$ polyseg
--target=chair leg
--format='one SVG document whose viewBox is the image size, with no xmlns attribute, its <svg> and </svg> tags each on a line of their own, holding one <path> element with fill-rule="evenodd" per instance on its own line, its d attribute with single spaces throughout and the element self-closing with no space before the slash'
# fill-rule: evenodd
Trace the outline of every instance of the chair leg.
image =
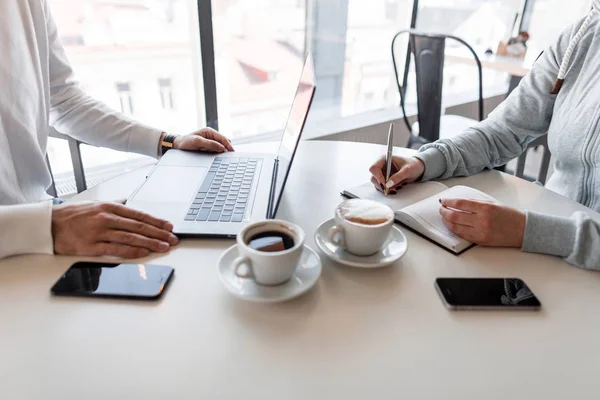
<svg viewBox="0 0 600 400">
<path fill-rule="evenodd" d="M 522 178 L 524 178 L 524 171 L 527 155 L 528 148 L 522 155 L 518 157 L 517 162 L 517 167 L 515 172 L 515 176 Z"/>
<path fill-rule="evenodd" d="M 511 75 L 510 78 L 509 84 L 509 88 L 507 93 L 507 97 L 516 89 L 522 79 L 521 77 Z"/>
<path fill-rule="evenodd" d="M 538 181 L 545 185 L 549 168 L 551 155 L 549 150 L 547 147 L 543 147 L 544 154 L 542 160 L 538 177 Z"/>
<path fill-rule="evenodd" d="M 56 188 L 54 177 L 49 159 L 47 155 L 46 156 L 46 160 L 47 166 L 51 176 L 51 184 L 47 191 L 48 194 L 53 197 L 57 199 L 58 195 Z"/>
<path fill-rule="evenodd" d="M 80 142 L 74 139 L 70 138 L 68 140 L 73 168 L 77 192 L 80 193 L 86 190 L 87 187 L 80 149 Z"/>
</svg>

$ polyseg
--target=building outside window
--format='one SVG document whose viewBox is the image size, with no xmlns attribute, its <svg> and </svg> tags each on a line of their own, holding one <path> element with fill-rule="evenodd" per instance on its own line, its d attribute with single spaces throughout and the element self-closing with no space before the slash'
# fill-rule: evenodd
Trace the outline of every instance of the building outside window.
<svg viewBox="0 0 600 400">
<path fill-rule="evenodd" d="M 117 93 L 119 98 L 120 108 L 121 112 L 128 115 L 132 115 L 134 111 L 132 95 L 131 88 L 129 83 L 117 83 L 116 85 Z"/>
<path fill-rule="evenodd" d="M 158 81 L 159 89 L 160 93 L 160 97 L 162 108 L 166 110 L 171 110 L 174 108 L 173 103 L 173 89 L 172 80 L 169 78 L 159 78 Z"/>
</svg>

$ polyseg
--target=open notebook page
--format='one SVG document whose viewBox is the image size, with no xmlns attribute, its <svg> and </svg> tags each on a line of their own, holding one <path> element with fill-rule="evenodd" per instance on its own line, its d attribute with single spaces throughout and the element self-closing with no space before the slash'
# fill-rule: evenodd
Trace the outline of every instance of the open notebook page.
<svg viewBox="0 0 600 400">
<path fill-rule="evenodd" d="M 434 195 L 449 189 L 446 185 L 436 182 L 426 182 L 410 184 L 397 191 L 397 194 L 387 196 L 375 189 L 372 183 L 367 183 L 344 191 L 344 194 L 354 198 L 369 199 L 374 200 L 387 205 L 395 211 L 420 201 Z"/>
<path fill-rule="evenodd" d="M 425 228 L 428 234 L 436 239 L 446 246 L 451 248 L 456 251 L 460 251 L 471 243 L 460 238 L 450 231 L 444 224 L 441 216 L 439 212 L 440 207 L 439 198 L 458 198 L 482 200 L 497 202 L 494 198 L 482 192 L 472 188 L 463 186 L 455 186 L 443 192 L 425 199 L 401 210 L 404 213 L 408 215 Z"/>
</svg>

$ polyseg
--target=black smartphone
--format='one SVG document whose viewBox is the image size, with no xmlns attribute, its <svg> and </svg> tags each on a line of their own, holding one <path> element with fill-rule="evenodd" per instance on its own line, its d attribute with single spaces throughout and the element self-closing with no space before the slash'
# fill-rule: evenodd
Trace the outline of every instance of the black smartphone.
<svg viewBox="0 0 600 400">
<path fill-rule="evenodd" d="M 158 299 L 171 279 L 175 269 L 169 266 L 121 263 L 77 262 L 71 266 L 55 284 L 51 289 L 53 295 L 68 296 L 101 297 L 108 297 L 142 299 Z"/>
<path fill-rule="evenodd" d="M 437 291 L 447 308 L 454 310 L 475 310 L 480 309 L 485 310 L 506 309 L 515 310 L 539 310 L 541 307 L 541 303 L 525 283 L 525 282 L 517 278 L 437 278 L 435 284 Z"/>
</svg>

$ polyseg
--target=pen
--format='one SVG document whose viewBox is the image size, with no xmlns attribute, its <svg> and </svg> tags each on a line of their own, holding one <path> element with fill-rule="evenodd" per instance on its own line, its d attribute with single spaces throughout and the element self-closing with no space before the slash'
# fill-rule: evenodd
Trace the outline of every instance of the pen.
<svg viewBox="0 0 600 400">
<path fill-rule="evenodd" d="M 393 145 L 393 123 L 390 124 L 388 135 L 387 145 L 386 166 L 386 177 L 385 175 L 386 185 L 388 181 L 389 181 L 392 167 Z M 387 196 L 389 192 L 387 185 L 385 187 L 384 194 Z"/>
</svg>

